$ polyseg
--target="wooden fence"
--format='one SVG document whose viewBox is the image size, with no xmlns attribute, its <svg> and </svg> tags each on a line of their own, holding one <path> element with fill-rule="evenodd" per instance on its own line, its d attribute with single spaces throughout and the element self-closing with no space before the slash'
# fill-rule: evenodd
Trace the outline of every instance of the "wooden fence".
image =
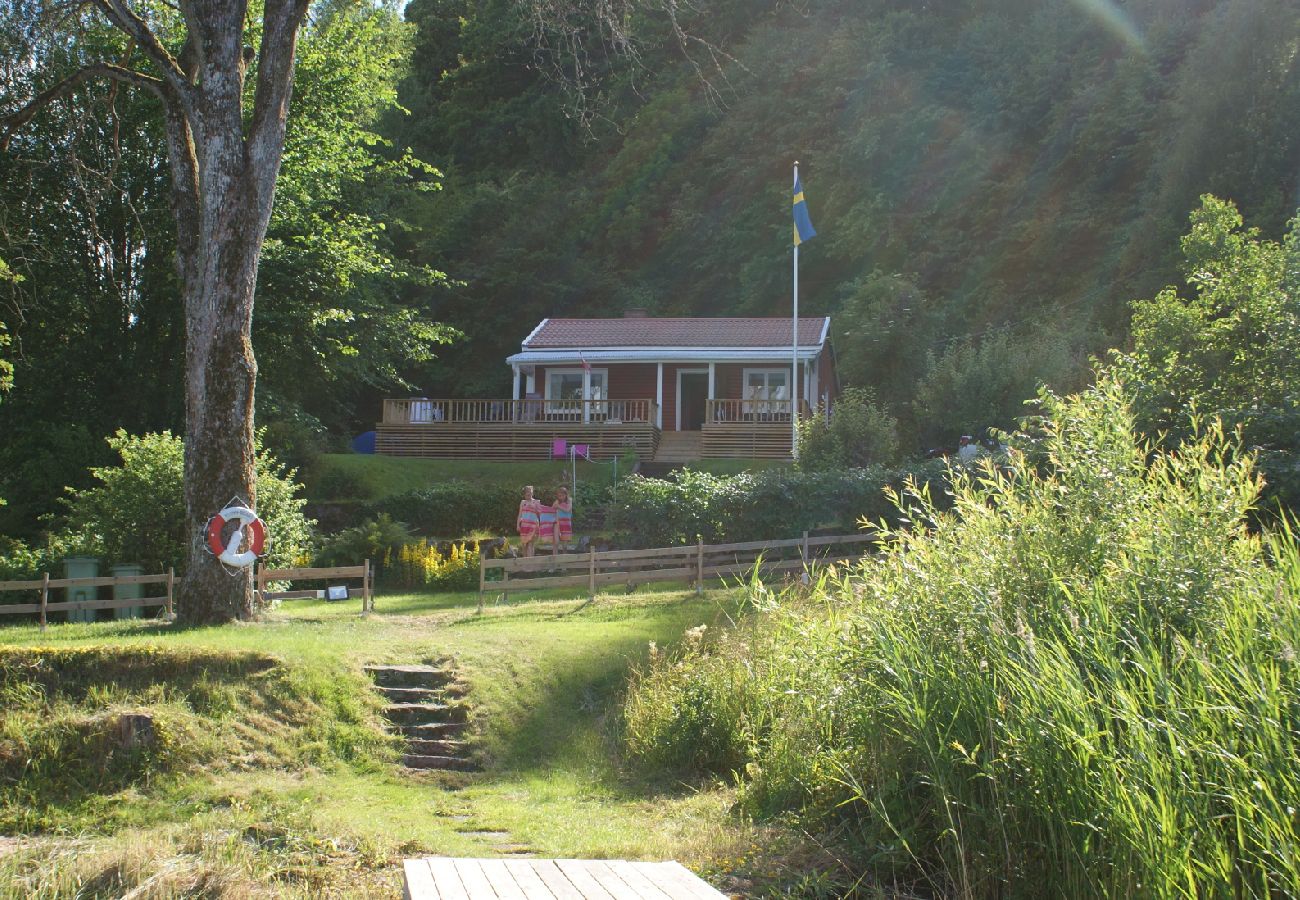
<svg viewBox="0 0 1300 900">
<path fill-rule="evenodd" d="M 47 613 L 80 610 L 121 609 L 150 606 L 163 606 L 168 616 L 173 615 L 174 571 L 170 569 L 166 574 L 66 579 L 51 579 L 47 572 L 40 580 L 22 581 L 0 581 L 0 592 L 15 591 L 40 591 L 40 602 L 0 605 L 0 615 L 9 615 L 38 613 L 41 629 L 47 626 Z M 145 585 L 148 584 L 166 584 L 166 596 L 155 597 L 49 602 L 49 591 L 55 589 L 94 588 L 106 586 Z"/>
<path fill-rule="evenodd" d="M 363 565 L 348 567 L 270 569 L 259 567 L 256 578 L 258 592 L 263 603 L 276 600 L 319 598 L 322 592 L 318 589 L 282 591 L 267 591 L 268 582 L 351 580 L 359 579 L 362 583 L 360 588 L 348 588 L 348 598 L 360 597 L 362 601 L 362 616 L 373 610 L 372 571 L 368 558 Z"/>
<path fill-rule="evenodd" d="M 855 560 L 862 556 L 861 551 L 845 553 L 844 548 L 877 540 L 875 532 L 811 537 L 805 532 L 801 538 L 711 545 L 700 543 L 678 547 L 549 555 L 508 559 L 489 559 L 480 554 L 479 605 L 488 589 L 508 597 L 509 592 L 561 587 L 586 587 L 592 599 L 600 586 L 691 580 L 699 591 L 706 579 L 742 577 L 758 567 L 764 572 L 804 570 L 808 566 Z M 500 578 L 489 579 L 489 574 L 500 571 Z"/>
</svg>

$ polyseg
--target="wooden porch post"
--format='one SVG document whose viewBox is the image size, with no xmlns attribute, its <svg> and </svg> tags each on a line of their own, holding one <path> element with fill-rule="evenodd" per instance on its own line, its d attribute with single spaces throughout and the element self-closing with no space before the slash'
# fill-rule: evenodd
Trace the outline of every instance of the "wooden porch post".
<svg viewBox="0 0 1300 900">
<path fill-rule="evenodd" d="M 708 366 L 708 400 L 712 400 L 716 399 L 715 393 L 716 375 L 716 363 L 710 362 Z"/>
<path fill-rule="evenodd" d="M 656 406 L 656 419 L 655 424 L 662 432 L 663 426 L 663 362 L 657 363 L 656 386 L 656 394 L 655 398 Z"/>
<path fill-rule="evenodd" d="M 587 425 L 590 421 L 591 380 L 591 372 L 590 368 L 584 367 L 583 372 L 582 392 L 583 402 L 582 406 L 583 410 L 582 422 Z"/>
</svg>

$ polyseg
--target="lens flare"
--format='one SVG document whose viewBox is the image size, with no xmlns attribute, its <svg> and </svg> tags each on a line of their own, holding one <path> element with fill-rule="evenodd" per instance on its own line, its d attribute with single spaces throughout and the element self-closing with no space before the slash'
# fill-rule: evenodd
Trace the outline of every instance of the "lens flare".
<svg viewBox="0 0 1300 900">
<path fill-rule="evenodd" d="M 1088 15 L 1100 23 L 1132 49 L 1142 52 L 1146 49 L 1144 38 L 1128 13 L 1113 0 L 1073 0 L 1076 6 Z"/>
</svg>

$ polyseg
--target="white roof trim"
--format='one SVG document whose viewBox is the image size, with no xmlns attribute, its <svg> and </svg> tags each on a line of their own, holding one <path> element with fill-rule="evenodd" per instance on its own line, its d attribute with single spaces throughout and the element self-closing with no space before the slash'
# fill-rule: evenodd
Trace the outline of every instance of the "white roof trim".
<svg viewBox="0 0 1300 900">
<path fill-rule="evenodd" d="M 819 341 L 820 344 L 824 345 L 827 340 L 831 321 L 829 316 L 824 318 L 824 322 Z"/>
<path fill-rule="evenodd" d="M 788 362 L 791 356 L 790 348 L 736 348 L 698 349 L 678 348 L 640 348 L 624 350 L 601 349 L 581 351 L 581 357 L 589 363 L 604 362 L 642 362 L 661 363 L 694 362 Z M 512 365 L 561 364 L 579 361 L 579 351 L 575 349 L 548 349 L 544 350 L 526 350 L 507 358 L 506 363 Z M 798 348 L 797 357 L 804 361 L 816 359 L 823 349 L 821 345 L 803 345 Z"/>
<path fill-rule="evenodd" d="M 549 320 L 549 316 L 542 319 L 540 323 L 524 339 L 521 345 L 521 349 L 526 348 L 528 344 L 546 324 Z"/>
</svg>

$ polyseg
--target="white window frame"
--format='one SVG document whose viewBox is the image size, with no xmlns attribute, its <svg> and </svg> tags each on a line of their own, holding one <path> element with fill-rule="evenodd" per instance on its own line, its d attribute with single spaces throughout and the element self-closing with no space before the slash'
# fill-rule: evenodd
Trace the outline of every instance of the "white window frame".
<svg viewBox="0 0 1300 900">
<path fill-rule="evenodd" d="M 780 402 L 787 402 L 791 399 L 792 389 L 791 368 L 779 367 L 746 367 L 742 369 L 742 383 L 741 396 L 743 413 L 753 415 L 753 414 L 770 415 L 777 411 L 769 403 Z M 773 374 L 781 374 L 785 380 L 787 395 L 782 401 L 770 396 L 771 388 L 766 377 Z M 751 374 L 760 374 L 764 376 L 763 396 L 757 399 L 751 398 L 749 394 Z M 753 404 L 753 408 L 749 408 L 748 404 Z"/>
<path fill-rule="evenodd" d="M 581 378 L 584 374 L 584 369 L 579 368 L 546 368 L 543 388 L 547 414 L 568 411 L 560 405 L 551 405 L 553 400 L 558 404 L 563 403 L 563 398 L 552 398 L 552 375 L 569 376 L 575 375 Z M 609 368 L 594 368 L 590 369 L 590 382 L 594 382 L 599 377 L 603 382 L 599 390 L 603 393 L 599 400 L 608 401 Z M 592 407 L 591 412 L 600 415 L 605 415 L 606 403 L 601 403 Z M 593 392 L 596 387 L 592 384 Z"/>
</svg>

